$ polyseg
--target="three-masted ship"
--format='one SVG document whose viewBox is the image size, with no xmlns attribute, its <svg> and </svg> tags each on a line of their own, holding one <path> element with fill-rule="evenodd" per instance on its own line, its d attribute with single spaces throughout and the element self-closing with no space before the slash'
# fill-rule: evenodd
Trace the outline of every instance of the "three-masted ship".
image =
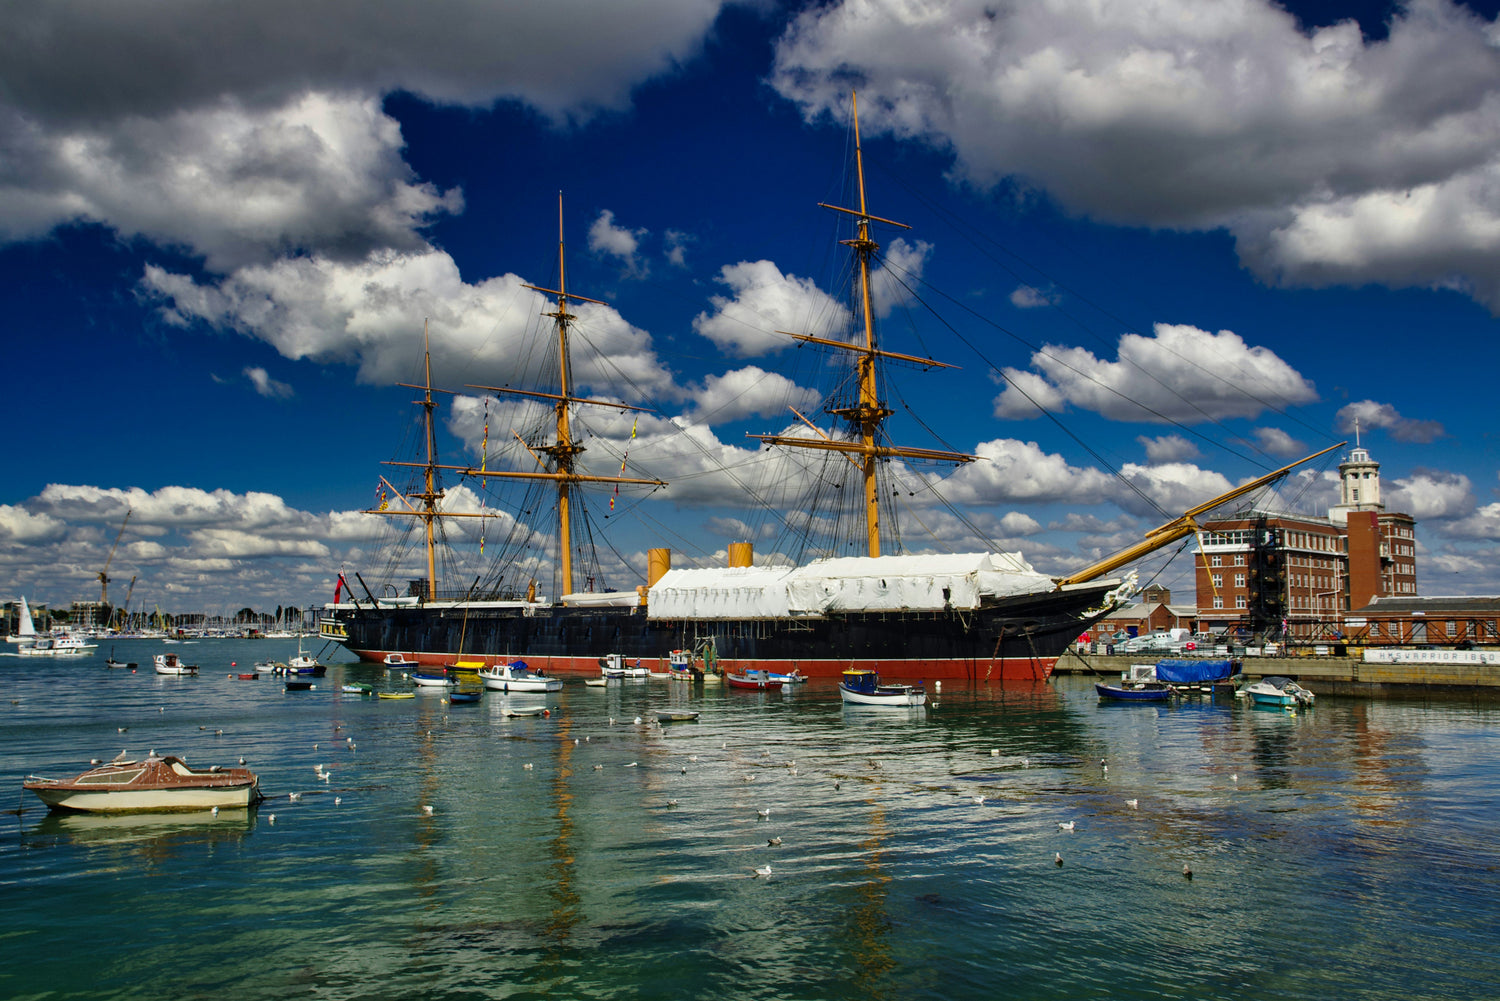
<svg viewBox="0 0 1500 1001">
<path fill-rule="evenodd" d="M 551 311 L 559 369 L 557 393 L 484 386 L 470 388 L 546 401 L 553 409 L 550 443 L 521 442 L 536 460 L 538 469 L 501 470 L 442 465 L 436 458 L 430 354 L 421 386 L 426 454 L 419 486 L 374 513 L 419 522 L 425 537 L 428 577 L 402 594 L 379 595 L 362 584 L 326 607 L 323 632 L 364 660 L 380 661 L 393 652 L 429 665 L 459 658 L 491 664 L 517 658 L 551 672 L 593 672 L 612 654 L 665 671 L 674 651 L 689 651 L 702 666 L 737 672 L 758 669 L 832 678 L 858 667 L 905 679 L 1045 680 L 1071 641 L 1128 596 L 1129 582 L 1106 576 L 1132 560 L 1193 531 L 1193 515 L 1228 499 L 1220 497 L 1152 533 L 1142 545 L 1061 580 L 1035 571 L 1017 554 L 986 552 L 929 555 L 883 554 L 879 474 L 891 459 L 964 463 L 974 458 L 960 453 L 890 444 L 883 427 L 893 412 L 883 400 L 878 374 L 886 358 L 926 369 L 948 367 L 934 359 L 888 351 L 878 343 L 871 280 L 875 225 L 904 226 L 869 213 L 856 105 L 853 123 L 858 208 L 823 205 L 854 220 L 854 237 L 842 241 L 854 254 L 857 333 L 847 341 L 791 332 L 788 337 L 851 356 L 854 389 L 823 409 L 842 426 L 831 435 L 797 413 L 811 433 L 753 435 L 768 446 L 835 453 L 852 466 L 863 491 L 865 555 L 818 559 L 799 566 L 755 566 L 749 543 L 730 544 L 728 567 L 672 570 L 669 550 L 651 550 L 648 582 L 632 591 L 593 593 L 575 587 L 571 511 L 575 491 L 585 484 L 666 485 L 654 479 L 584 474 L 577 461 L 583 447 L 575 437 L 571 414 L 578 406 L 633 407 L 575 395 L 569 340 L 573 303 L 598 302 L 567 291 L 559 204 L 558 289 L 528 288 L 556 299 Z M 438 582 L 436 528 L 445 518 L 486 516 L 444 512 L 438 478 L 440 469 L 476 476 L 551 481 L 557 508 L 560 597 L 543 600 L 532 585 L 506 595 L 443 594 Z M 1234 491 L 1236 496 L 1272 479 L 1284 470 Z"/>
</svg>

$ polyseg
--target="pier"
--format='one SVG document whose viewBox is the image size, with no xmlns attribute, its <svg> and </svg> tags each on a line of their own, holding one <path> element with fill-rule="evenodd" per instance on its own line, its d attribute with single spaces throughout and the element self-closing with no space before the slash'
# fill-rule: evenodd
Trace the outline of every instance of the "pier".
<svg viewBox="0 0 1500 1001">
<path fill-rule="evenodd" d="M 1471 662 L 1474 652 L 1434 650 L 1420 652 L 1433 658 L 1423 663 L 1384 663 L 1365 661 L 1362 655 L 1328 656 L 1243 657 L 1242 672 L 1248 678 L 1280 676 L 1292 678 L 1320 695 L 1383 697 L 1419 697 L 1425 694 L 1467 694 L 1500 699 L 1500 664 Z M 1152 663 L 1164 658 L 1155 654 L 1079 656 L 1071 651 L 1058 659 L 1055 673 L 1093 675 L 1115 678 L 1128 671 L 1131 664 Z"/>
</svg>

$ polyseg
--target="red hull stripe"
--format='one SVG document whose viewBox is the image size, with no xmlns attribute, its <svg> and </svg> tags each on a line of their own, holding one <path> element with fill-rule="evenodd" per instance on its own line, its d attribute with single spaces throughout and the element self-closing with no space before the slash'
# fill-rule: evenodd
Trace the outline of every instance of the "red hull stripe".
<svg viewBox="0 0 1500 1001">
<path fill-rule="evenodd" d="M 1011 681 L 1042 681 L 1049 679 L 1057 658 L 1014 657 L 989 659 L 875 659 L 858 661 L 802 659 L 783 660 L 721 659 L 717 664 L 722 671 L 740 673 L 751 670 L 765 670 L 778 673 L 797 671 L 810 678 L 839 678 L 845 670 L 853 668 L 874 670 L 881 675 L 882 681 L 911 682 L 926 680 Z M 532 668 L 555 674 L 597 675 L 600 669 L 597 657 L 526 656 L 498 657 L 466 654 L 461 658 L 467 662 L 484 662 L 486 667 L 522 658 Z M 395 651 L 350 649 L 351 653 L 366 661 L 381 662 L 388 652 L 399 652 L 425 666 L 451 665 L 458 657 L 454 655 Z M 668 658 L 640 658 L 641 665 L 663 674 L 669 670 Z M 626 658 L 633 667 L 636 658 Z"/>
</svg>

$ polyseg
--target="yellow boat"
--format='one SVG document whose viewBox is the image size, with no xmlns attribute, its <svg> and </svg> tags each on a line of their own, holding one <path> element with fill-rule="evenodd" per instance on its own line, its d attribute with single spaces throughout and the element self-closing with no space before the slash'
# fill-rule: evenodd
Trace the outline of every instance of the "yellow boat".
<svg viewBox="0 0 1500 1001">
<path fill-rule="evenodd" d="M 377 696 L 381 699 L 411 699 L 415 698 L 414 692 L 380 692 Z"/>
</svg>

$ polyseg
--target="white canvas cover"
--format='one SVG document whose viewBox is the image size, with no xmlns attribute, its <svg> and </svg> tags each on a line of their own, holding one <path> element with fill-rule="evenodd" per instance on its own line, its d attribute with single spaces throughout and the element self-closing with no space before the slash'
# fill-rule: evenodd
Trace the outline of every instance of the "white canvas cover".
<svg viewBox="0 0 1500 1001">
<path fill-rule="evenodd" d="M 647 617 L 661 619 L 773 618 L 822 615 L 842 611 L 926 611 L 950 608 L 974 610 L 986 599 L 1053 590 L 1053 579 L 1034 571 L 1018 553 L 972 553 L 947 555 L 856 557 L 819 560 L 804 567 L 726 568 L 669 571 L 650 590 Z"/>
</svg>

